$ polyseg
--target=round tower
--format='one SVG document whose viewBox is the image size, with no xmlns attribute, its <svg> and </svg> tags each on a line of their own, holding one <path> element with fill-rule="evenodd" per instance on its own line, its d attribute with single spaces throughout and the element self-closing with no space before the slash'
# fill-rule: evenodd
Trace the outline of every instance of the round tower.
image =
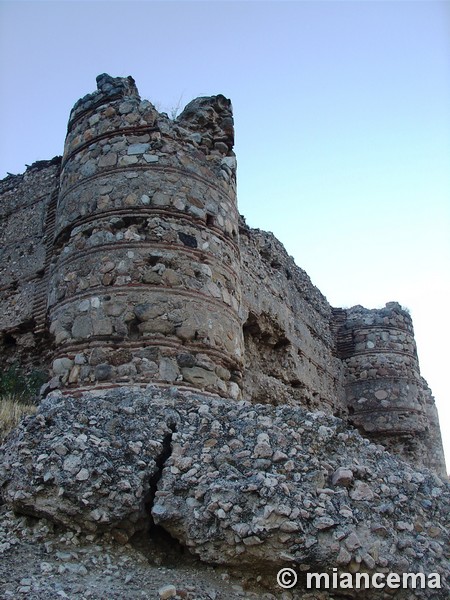
<svg viewBox="0 0 450 600">
<path fill-rule="evenodd" d="M 347 310 L 346 332 L 352 339 L 352 349 L 345 361 L 347 372 L 346 394 L 350 421 L 372 439 L 410 460 L 425 464 L 428 445 L 427 436 L 429 426 L 424 385 L 420 373 L 412 322 L 410 315 L 397 302 L 389 302 L 384 309 L 370 310 L 357 306 Z"/>
<path fill-rule="evenodd" d="M 238 244 L 233 118 L 230 101 L 221 95 L 193 100 L 175 121 L 158 112 L 150 102 L 141 99 L 132 78 L 113 78 L 103 74 L 97 78 L 98 90 L 76 102 L 70 116 L 63 159 L 56 222 L 49 314 L 56 349 L 53 371 L 67 389 L 153 383 L 199 389 L 239 398 L 243 345 L 240 311 L 240 262 Z"/>
</svg>

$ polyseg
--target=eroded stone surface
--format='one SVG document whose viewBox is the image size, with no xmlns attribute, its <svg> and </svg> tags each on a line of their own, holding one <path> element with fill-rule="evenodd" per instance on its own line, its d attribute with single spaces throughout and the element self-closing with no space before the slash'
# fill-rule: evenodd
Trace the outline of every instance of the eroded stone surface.
<svg viewBox="0 0 450 600">
<path fill-rule="evenodd" d="M 387 569 L 399 573 L 407 571 L 448 574 L 449 486 L 429 471 L 417 471 L 346 427 L 342 420 L 290 406 L 253 405 L 247 402 L 150 388 L 145 391 L 118 389 L 100 395 L 86 394 L 76 398 L 53 393 L 42 403 L 36 416 L 27 419 L 2 447 L 1 489 L 6 502 L 17 511 L 44 516 L 88 532 L 110 529 L 122 542 L 152 519 L 204 561 L 220 564 L 271 570 L 289 564 L 323 570 L 339 565 L 343 571 Z M 340 468 L 354 475 L 344 486 L 333 479 Z M 428 598 L 426 591 L 418 591 L 412 597 Z"/>
</svg>

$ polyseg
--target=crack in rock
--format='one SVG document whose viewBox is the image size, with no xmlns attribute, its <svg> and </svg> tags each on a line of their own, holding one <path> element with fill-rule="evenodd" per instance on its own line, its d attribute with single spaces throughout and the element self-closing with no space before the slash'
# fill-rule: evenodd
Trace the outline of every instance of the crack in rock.
<svg viewBox="0 0 450 600">
<path fill-rule="evenodd" d="M 156 466 L 157 470 L 150 479 L 150 487 L 147 500 L 146 501 L 146 511 L 150 518 L 150 528 L 156 527 L 152 514 L 152 510 L 154 506 L 156 494 L 158 490 L 158 484 L 163 474 L 164 466 L 172 454 L 172 438 L 177 429 L 175 421 L 169 421 L 167 425 L 171 431 L 164 438 L 162 444 L 162 451 L 155 459 Z"/>
<path fill-rule="evenodd" d="M 42 516 L 83 532 L 110 531 L 121 544 L 142 530 L 149 547 L 165 537 L 169 556 L 188 551 L 204 562 L 268 574 L 287 564 L 308 565 L 318 573 L 336 566 L 342 571 L 351 572 L 357 564 L 368 574 L 384 569 L 390 572 L 438 573 L 442 577 L 443 593 L 450 568 L 447 555 L 449 522 L 450 487 L 429 470 L 417 470 L 364 438 L 340 419 L 298 407 L 257 405 L 198 394 L 175 392 L 150 387 L 144 391 L 121 388 L 98 395 L 87 394 L 76 398 L 51 393 L 41 404 L 36 415 L 25 420 L 1 447 L 0 486 L 5 503 L 17 512 Z M 433 590 L 410 590 L 398 599 L 431 598 Z M 377 597 L 367 592 L 367 600 Z"/>
</svg>

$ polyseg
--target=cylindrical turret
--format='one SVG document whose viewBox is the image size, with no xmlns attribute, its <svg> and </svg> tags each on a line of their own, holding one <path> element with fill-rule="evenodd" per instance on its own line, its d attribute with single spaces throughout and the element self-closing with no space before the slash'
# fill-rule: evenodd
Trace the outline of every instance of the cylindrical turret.
<svg viewBox="0 0 450 600">
<path fill-rule="evenodd" d="M 389 302 L 384 309 L 369 310 L 359 306 L 346 310 L 346 323 L 340 337 L 351 338 L 353 348 L 346 355 L 346 394 L 350 421 L 373 440 L 378 441 L 397 454 L 414 463 L 435 468 L 439 452 L 433 447 L 434 441 L 429 429 L 434 429 L 429 417 L 429 391 L 420 374 L 411 316 L 397 302 Z"/>
<path fill-rule="evenodd" d="M 224 395 L 239 396 L 243 344 L 240 314 L 240 263 L 238 245 L 233 119 L 230 101 L 221 95 L 193 100 L 175 121 L 157 112 L 150 102 L 141 100 L 132 78 L 113 78 L 103 74 L 97 78 L 98 91 L 79 100 L 70 115 L 63 162 L 56 225 L 54 261 L 49 302 L 51 330 L 55 338 L 56 352 L 53 369 L 65 386 L 78 388 L 153 383 L 199 388 Z"/>
</svg>

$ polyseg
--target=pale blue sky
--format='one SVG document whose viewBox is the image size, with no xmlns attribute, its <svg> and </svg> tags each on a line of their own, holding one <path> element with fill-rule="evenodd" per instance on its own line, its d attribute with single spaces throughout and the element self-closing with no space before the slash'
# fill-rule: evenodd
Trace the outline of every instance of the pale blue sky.
<svg viewBox="0 0 450 600">
<path fill-rule="evenodd" d="M 141 95 L 168 112 L 181 101 L 182 106 L 196 96 L 222 93 L 232 99 L 235 114 L 239 207 L 250 225 L 273 231 L 333 305 L 378 307 L 393 299 L 410 308 L 414 320 L 422 372 L 437 398 L 450 467 L 450 421 L 448 371 L 450 328 L 447 314 L 450 303 L 450 2 L 421 1 L 284 1 L 270 2 L 172 2 L 132 1 L 0 2 L 0 72 L 3 90 L 0 99 L 0 176 L 23 171 L 24 165 L 62 153 L 67 117 L 76 99 L 94 90 L 98 73 L 134 77 Z"/>
</svg>

